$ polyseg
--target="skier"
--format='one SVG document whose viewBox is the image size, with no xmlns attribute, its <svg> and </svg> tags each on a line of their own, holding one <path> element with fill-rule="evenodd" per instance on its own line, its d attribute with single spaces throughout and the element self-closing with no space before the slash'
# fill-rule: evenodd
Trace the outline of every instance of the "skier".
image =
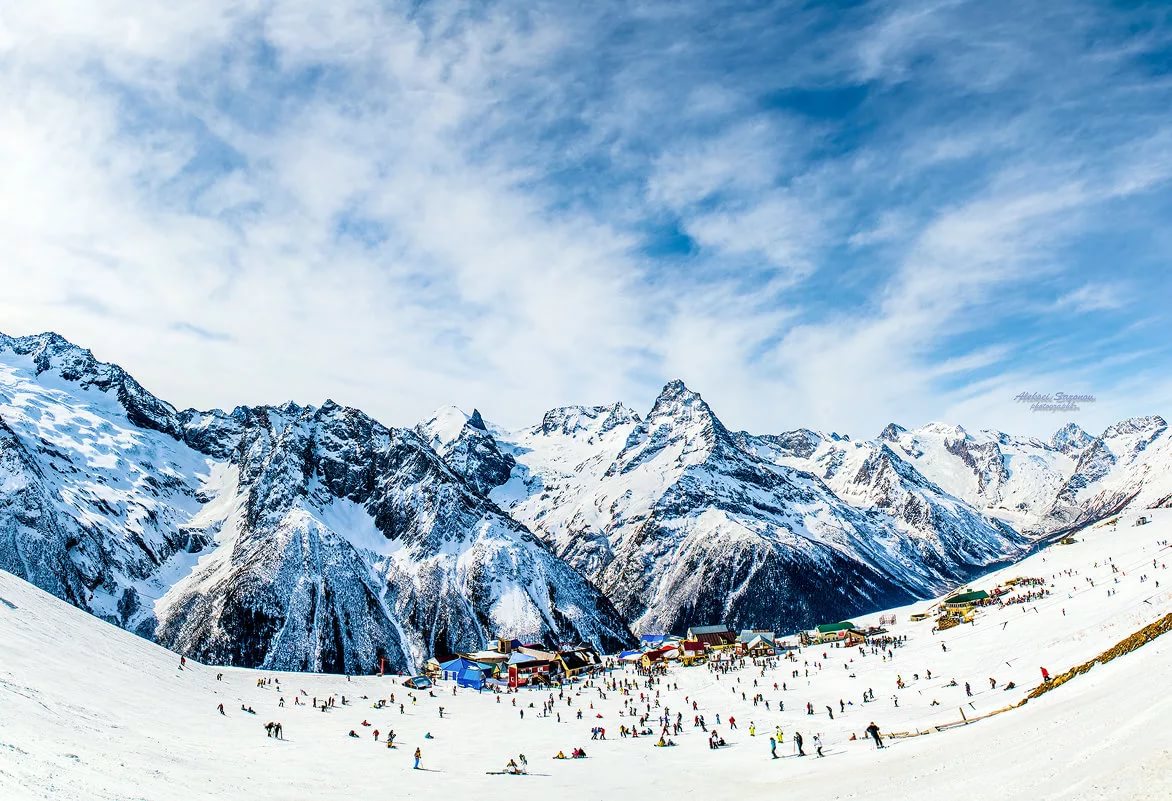
<svg viewBox="0 0 1172 801">
<path fill-rule="evenodd" d="M 218 710 L 221 715 L 225 715 L 226 714 L 224 710 L 223 703 L 219 703 L 217 707 Z"/>
<path fill-rule="evenodd" d="M 804 741 L 802 735 L 796 731 L 793 737 L 794 741 L 797 751 L 797 756 L 805 756 L 803 748 L 803 743 Z"/>
<path fill-rule="evenodd" d="M 1044 682 L 1050 682 L 1050 675 L 1048 671 L 1045 667 L 1041 667 L 1040 669 L 1043 681 Z"/>
<path fill-rule="evenodd" d="M 421 760 L 422 756 L 421 750 L 418 746 L 414 753 L 414 764 L 413 769 L 420 769 Z"/>
<path fill-rule="evenodd" d="M 771 754 L 773 759 L 778 759 L 777 752 L 777 740 L 774 736 L 770 736 L 770 746 Z"/>
<path fill-rule="evenodd" d="M 967 697 L 971 697 L 972 693 L 970 683 L 966 681 L 965 684 L 965 688 Z"/>
<path fill-rule="evenodd" d="M 823 746 L 820 734 L 816 733 L 813 738 L 813 741 L 817 756 L 822 758 L 824 755 L 822 751 Z"/>
<path fill-rule="evenodd" d="M 884 748 L 880 735 L 879 727 L 872 721 L 866 730 L 867 734 L 872 737 L 878 748 Z"/>
</svg>

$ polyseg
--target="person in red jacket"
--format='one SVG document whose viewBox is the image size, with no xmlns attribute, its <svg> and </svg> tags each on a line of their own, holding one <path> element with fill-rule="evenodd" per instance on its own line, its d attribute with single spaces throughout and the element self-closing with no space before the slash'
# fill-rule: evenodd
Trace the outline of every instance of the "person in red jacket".
<svg viewBox="0 0 1172 801">
<path fill-rule="evenodd" d="M 1044 682 L 1050 682 L 1050 675 L 1048 671 L 1045 667 L 1040 667 L 1041 673 Z"/>
</svg>

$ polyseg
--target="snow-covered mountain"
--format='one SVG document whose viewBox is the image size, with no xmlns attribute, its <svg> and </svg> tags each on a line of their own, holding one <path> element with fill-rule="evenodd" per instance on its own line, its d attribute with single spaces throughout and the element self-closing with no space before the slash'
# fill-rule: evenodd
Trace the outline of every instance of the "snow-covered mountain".
<svg viewBox="0 0 1172 801">
<path fill-rule="evenodd" d="M 460 477 L 412 430 L 386 428 L 359 411 L 335 405 L 238 408 L 231 413 L 179 411 L 154 397 L 118 367 L 97 362 L 89 352 L 51 334 L 0 341 L 0 566 L 100 616 L 202 659 L 240 665 L 338 671 L 371 670 L 383 656 L 391 667 L 408 668 L 431 654 L 475 648 L 499 634 L 551 641 L 588 641 L 609 649 L 630 642 L 631 634 L 611 603 L 583 577 Z"/>
<path fill-rule="evenodd" d="M 1097 520 L 1129 506 L 1146 508 L 1167 506 L 1172 498 L 1172 434 L 1160 416 L 1127 419 L 1109 427 L 1097 438 L 1073 423 L 1061 427 L 1048 442 L 994 431 L 968 432 L 959 426 L 935 423 L 910 431 L 892 423 L 879 437 L 929 479 L 982 512 L 1005 521 L 1024 533 L 1041 534 Z"/>
<path fill-rule="evenodd" d="M 1095 520 L 1127 508 L 1158 508 L 1172 505 L 1172 432 L 1163 418 L 1156 416 L 1126 419 L 1109 427 L 1082 450 L 1072 473 L 1060 489 L 1047 517 L 1052 525 L 1074 525 Z"/>
<path fill-rule="evenodd" d="M 896 454 L 886 441 L 854 441 L 836 434 L 826 435 L 803 431 L 777 437 L 755 437 L 743 433 L 739 435 L 742 446 L 775 463 L 811 471 L 822 479 L 841 499 L 858 508 L 878 510 L 890 516 L 893 525 L 911 535 L 926 540 L 939 539 L 937 551 L 929 555 L 945 563 L 949 558 L 960 559 L 967 565 L 985 564 L 1013 544 L 1022 544 L 1025 540 L 1005 522 L 984 514 L 929 480 L 908 461 Z"/>
<path fill-rule="evenodd" d="M 892 423 L 873 442 L 803 429 L 772 435 L 730 433 L 701 398 L 678 381 L 668 384 L 645 419 L 623 405 L 551 409 L 539 425 L 508 432 L 448 408 L 422 427 L 440 454 L 454 453 L 453 467 L 504 509 L 546 539 L 557 553 L 594 580 L 636 628 L 676 628 L 703 618 L 784 629 L 875 605 L 875 598 L 927 594 L 959 582 L 985 565 L 1020 554 L 1039 535 L 1100 516 L 1129 499 L 1158 506 L 1172 493 L 1172 464 L 1165 456 L 1159 418 L 1123 423 L 1096 439 L 1072 423 L 1061 428 L 1049 442 L 992 431 L 970 433 L 960 426 L 936 423 L 912 430 Z M 1116 470 L 1115 451 L 1127 455 L 1128 470 Z M 468 453 L 486 454 L 482 472 Z M 1099 462 L 1109 458 L 1110 480 Z M 502 466 L 514 461 L 506 482 Z"/>
<path fill-rule="evenodd" d="M 590 641 L 608 650 L 631 641 L 630 628 L 676 630 L 701 621 L 791 629 L 938 593 L 989 565 L 1023 554 L 1035 536 L 1092 521 L 1126 507 L 1165 506 L 1172 498 L 1172 434 L 1159 416 L 1122 421 L 1096 437 L 1070 424 L 1047 441 L 938 423 L 912 430 L 892 423 L 872 442 L 807 430 L 765 435 L 729 431 L 703 399 L 678 381 L 667 384 L 645 417 L 623 405 L 554 408 L 535 426 L 509 432 L 449 406 L 413 429 L 386 428 L 360 411 L 333 404 L 180 411 L 146 391 L 133 377 L 54 334 L 0 339 L 0 566 L 99 616 L 207 661 L 304 670 L 367 670 L 384 657 L 391 667 L 413 667 L 428 655 L 478 647 L 498 633 L 549 641 Z"/>
<path fill-rule="evenodd" d="M 984 518 L 919 477 L 904 479 L 911 487 L 900 502 L 859 504 L 846 503 L 819 477 L 771 456 L 781 448 L 811 454 L 813 432 L 775 439 L 730 433 L 700 396 L 677 381 L 668 384 L 644 419 L 622 405 L 553 409 L 538 426 L 515 432 L 495 431 L 496 449 L 517 461 L 508 481 L 494 488 L 490 497 L 547 539 L 557 553 L 593 579 L 636 627 L 675 630 L 702 619 L 789 629 L 951 586 L 984 565 L 1018 552 L 1027 542 L 1009 527 Z M 888 460 L 870 464 L 874 486 L 886 486 L 905 465 L 887 451 Z M 462 434 L 438 447 L 459 449 Z"/>
<path fill-rule="evenodd" d="M 878 438 L 933 483 L 987 515 L 1006 521 L 1020 532 L 1039 533 L 1050 528 L 1048 517 L 1058 492 L 1072 474 L 1080 452 L 1078 433 L 1068 426 L 1055 436 L 1056 445 L 1035 438 L 1014 436 L 996 431 L 969 432 L 959 425 L 931 423 L 920 428 L 909 430 L 893 424 L 884 429 Z"/>
</svg>

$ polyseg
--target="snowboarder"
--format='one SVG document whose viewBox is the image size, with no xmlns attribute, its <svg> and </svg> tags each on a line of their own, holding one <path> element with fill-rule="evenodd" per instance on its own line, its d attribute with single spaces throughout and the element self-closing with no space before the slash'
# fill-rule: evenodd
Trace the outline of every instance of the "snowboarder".
<svg viewBox="0 0 1172 801">
<path fill-rule="evenodd" d="M 225 711 L 224 710 L 223 703 L 219 703 L 217 707 L 218 710 L 221 715 L 226 715 Z"/>
<path fill-rule="evenodd" d="M 769 740 L 770 742 L 770 748 L 771 754 L 773 759 L 778 759 L 777 752 L 777 740 L 775 736 L 771 736 Z"/>
<path fill-rule="evenodd" d="M 1050 675 L 1048 671 L 1045 667 L 1041 667 L 1040 669 L 1043 681 L 1044 682 L 1050 682 Z"/>
<path fill-rule="evenodd" d="M 802 735 L 799 733 L 795 733 L 793 738 L 797 751 L 797 756 L 805 756 L 803 748 L 803 743 L 804 741 Z"/>
<path fill-rule="evenodd" d="M 414 762 L 413 769 L 420 769 L 422 754 L 421 750 L 418 746 L 414 753 Z"/>
<path fill-rule="evenodd" d="M 869 726 L 867 727 L 866 732 L 874 741 L 878 748 L 884 748 L 880 735 L 879 728 L 874 722 L 871 722 Z"/>
</svg>

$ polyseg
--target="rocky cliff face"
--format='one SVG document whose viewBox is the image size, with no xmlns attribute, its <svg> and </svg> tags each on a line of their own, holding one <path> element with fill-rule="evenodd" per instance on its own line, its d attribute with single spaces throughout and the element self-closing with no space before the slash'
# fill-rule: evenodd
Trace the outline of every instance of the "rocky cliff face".
<svg viewBox="0 0 1172 801">
<path fill-rule="evenodd" d="M 630 633 L 610 602 L 592 585 L 458 475 L 414 431 L 385 428 L 361 412 L 328 402 L 321 407 L 237 408 L 233 413 L 178 411 L 150 395 L 122 371 L 54 336 L 0 340 L 0 537 L 0 566 L 98 614 L 206 661 L 292 669 L 352 671 L 373 669 L 381 656 L 393 667 L 408 668 L 430 655 L 480 647 L 498 634 L 548 641 L 588 641 L 610 650 L 630 642 Z"/>
<path fill-rule="evenodd" d="M 702 398 L 678 381 L 667 385 L 646 417 L 610 409 L 558 410 L 532 429 L 497 435 L 516 456 L 517 464 L 510 481 L 494 490 L 492 498 L 549 540 L 558 553 L 595 580 L 636 628 L 677 629 L 703 619 L 787 629 L 903 600 L 961 579 L 975 568 L 1015 551 L 1025 541 L 1010 529 L 960 512 L 964 505 L 954 499 L 931 508 L 918 498 L 856 506 L 845 502 L 805 463 L 825 442 L 848 445 L 846 438 L 807 431 L 764 437 L 729 432 Z M 895 463 L 862 463 L 854 467 L 872 472 L 859 480 L 881 486 Z M 916 520 L 920 528 L 900 525 L 898 514 Z M 947 536 L 932 531 L 935 523 L 950 526 Z M 945 519 L 944 506 L 955 516 Z"/>
</svg>

